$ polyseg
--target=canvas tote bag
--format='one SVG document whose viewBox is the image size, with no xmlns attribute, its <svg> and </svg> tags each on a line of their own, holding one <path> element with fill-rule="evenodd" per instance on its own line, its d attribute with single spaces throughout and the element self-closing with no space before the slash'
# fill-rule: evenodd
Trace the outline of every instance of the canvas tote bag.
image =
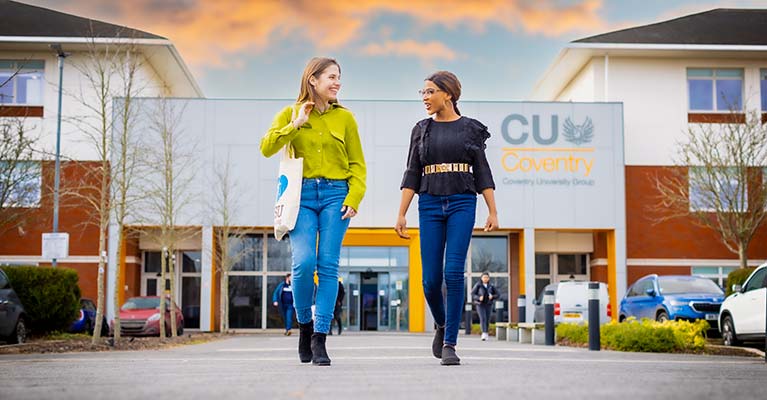
<svg viewBox="0 0 767 400">
<path fill-rule="evenodd" d="M 290 142 L 283 149 L 279 166 L 277 197 L 274 212 L 274 231 L 275 237 L 278 241 L 282 239 L 284 235 L 294 228 L 296 223 L 300 207 L 300 201 L 303 176 L 303 158 L 295 158 L 291 150 Z"/>
</svg>

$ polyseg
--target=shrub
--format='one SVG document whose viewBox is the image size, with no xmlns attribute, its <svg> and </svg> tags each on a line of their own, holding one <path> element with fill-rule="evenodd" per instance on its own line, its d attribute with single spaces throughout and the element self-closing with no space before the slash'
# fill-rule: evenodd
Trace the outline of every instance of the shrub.
<svg viewBox="0 0 767 400">
<path fill-rule="evenodd" d="M 574 345 L 587 344 L 589 339 L 588 330 L 588 325 L 583 324 L 563 323 L 556 326 L 556 337 L 558 342 L 562 341 L 563 342 L 570 345 Z"/>
<path fill-rule="evenodd" d="M 3 267 L 3 271 L 7 274 L 13 288 L 19 297 L 27 315 L 27 327 L 36 334 L 40 335 L 50 332 L 67 330 L 76 317 L 80 306 L 80 289 L 78 285 L 78 275 L 74 270 L 63 268 L 27 267 Z"/>
<path fill-rule="evenodd" d="M 481 334 L 481 328 L 479 324 L 472 324 L 471 333 L 473 335 L 477 335 Z M 495 323 L 490 323 L 489 326 L 488 332 L 490 336 L 495 336 Z"/>
<path fill-rule="evenodd" d="M 698 352 L 703 350 L 705 345 L 705 333 L 709 327 L 708 322 L 701 320 L 695 322 L 681 321 L 670 321 L 659 323 L 652 320 L 645 319 L 640 322 L 630 317 L 625 323 L 611 322 L 600 327 L 601 347 L 610 350 L 640 352 Z M 583 345 L 588 343 L 588 326 L 575 324 L 559 324 L 557 328 L 557 340 L 563 344 L 576 345 Z"/>
<path fill-rule="evenodd" d="M 756 268 L 741 268 L 732 271 L 728 274 L 727 283 L 728 287 L 724 289 L 727 297 L 732 293 L 732 285 L 742 285 L 750 275 Z"/>
</svg>

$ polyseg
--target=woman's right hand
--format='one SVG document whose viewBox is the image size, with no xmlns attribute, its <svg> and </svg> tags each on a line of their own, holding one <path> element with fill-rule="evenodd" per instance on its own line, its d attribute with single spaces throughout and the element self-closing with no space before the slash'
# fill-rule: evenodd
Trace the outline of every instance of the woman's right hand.
<svg viewBox="0 0 767 400">
<path fill-rule="evenodd" d="M 308 121 L 309 115 L 311 112 L 315 103 L 310 101 L 304 103 L 300 106 L 298 111 L 298 115 L 294 121 L 293 119 L 293 126 L 297 129 L 304 125 Z"/>
<path fill-rule="evenodd" d="M 408 233 L 407 234 L 406 220 L 405 216 L 400 215 L 402 216 L 398 216 L 397 221 L 394 228 L 399 237 L 406 239 L 410 239 L 410 237 Z"/>
</svg>

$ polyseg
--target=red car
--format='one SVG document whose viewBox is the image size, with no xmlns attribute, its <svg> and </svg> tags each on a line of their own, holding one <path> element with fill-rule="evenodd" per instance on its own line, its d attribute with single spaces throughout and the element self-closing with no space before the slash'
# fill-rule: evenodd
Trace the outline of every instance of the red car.
<svg viewBox="0 0 767 400">
<path fill-rule="evenodd" d="M 145 296 L 143 297 L 134 297 L 127 300 L 121 308 L 120 312 L 121 330 L 121 335 L 130 336 L 160 336 L 160 311 L 159 313 L 160 300 L 160 296 Z M 171 324 L 170 301 L 166 297 L 165 325 L 166 323 L 166 336 L 170 336 L 171 332 Z M 176 311 L 177 335 L 182 335 L 184 328 L 184 320 L 181 310 L 176 306 Z M 110 335 L 114 330 L 114 319 L 110 323 Z"/>
</svg>

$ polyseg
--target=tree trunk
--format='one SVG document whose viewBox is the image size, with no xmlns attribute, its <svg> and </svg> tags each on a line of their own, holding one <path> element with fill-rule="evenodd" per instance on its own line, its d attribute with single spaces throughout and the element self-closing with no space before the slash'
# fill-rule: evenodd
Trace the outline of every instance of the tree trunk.
<svg viewBox="0 0 767 400">
<path fill-rule="evenodd" d="M 100 337 L 105 306 L 104 304 L 105 300 L 104 289 L 104 266 L 105 266 L 103 254 L 105 250 L 106 235 L 103 229 L 100 229 L 99 240 L 99 248 L 98 253 L 99 257 L 97 281 L 97 305 L 96 322 L 93 333 L 92 340 L 92 345 L 96 345 Z"/>
<path fill-rule="evenodd" d="M 748 245 L 741 242 L 739 242 L 738 247 L 738 251 L 740 263 L 740 268 L 742 269 L 747 268 L 747 264 L 748 260 L 747 255 L 747 247 Z"/>
<path fill-rule="evenodd" d="M 160 285 L 159 289 L 160 293 L 160 309 L 158 310 L 160 317 L 160 339 L 166 339 L 165 319 L 166 297 L 165 293 L 166 281 L 167 256 L 167 251 L 163 249 L 161 260 L 161 270 Z"/>
<path fill-rule="evenodd" d="M 171 261 L 169 270 L 170 278 L 170 315 L 171 333 L 171 337 L 177 337 L 177 325 L 176 306 L 175 299 L 177 298 L 176 293 L 176 286 L 175 259 L 175 249 L 171 248 L 170 251 L 171 256 L 170 257 Z"/>
<path fill-rule="evenodd" d="M 115 290 L 113 297 L 114 309 L 114 317 L 113 321 L 114 333 L 114 343 L 118 343 L 121 338 L 120 326 L 121 326 L 119 317 L 120 307 L 119 294 L 122 289 L 120 286 L 120 276 L 122 271 L 120 269 L 121 262 L 123 255 L 123 249 L 122 242 L 124 238 L 121 226 L 118 226 L 117 249 L 117 253 L 115 270 L 116 272 L 113 279 Z"/>
</svg>

